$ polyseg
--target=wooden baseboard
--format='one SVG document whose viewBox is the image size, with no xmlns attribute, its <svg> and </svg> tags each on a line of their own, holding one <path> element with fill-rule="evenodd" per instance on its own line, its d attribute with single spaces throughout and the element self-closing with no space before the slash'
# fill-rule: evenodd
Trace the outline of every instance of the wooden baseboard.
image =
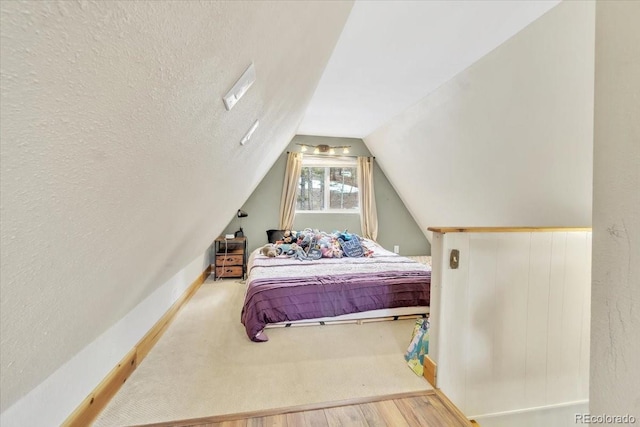
<svg viewBox="0 0 640 427">
<path fill-rule="evenodd" d="M 76 409 L 64 422 L 62 426 L 67 427 L 86 426 L 91 424 L 131 374 L 147 355 L 184 305 L 195 293 L 210 274 L 212 266 L 209 266 L 189 287 L 149 331 L 119 363 L 110 372 L 100 383 L 82 402 Z"/>
<path fill-rule="evenodd" d="M 592 227 L 530 227 L 525 227 L 428 227 L 428 231 L 430 231 L 444 234 L 457 232 L 464 233 L 495 233 L 518 232 L 526 232 L 524 233 L 533 232 L 592 232 Z"/>
<path fill-rule="evenodd" d="M 473 425 L 474 421 L 473 422 L 468 419 L 461 410 L 454 405 L 444 393 L 439 389 L 435 389 L 435 393 L 446 408 L 452 413 L 460 420 L 469 424 L 469 425 Z"/>
<path fill-rule="evenodd" d="M 427 355 L 425 355 L 423 365 L 423 377 L 436 389 L 437 377 L 437 366 L 435 362 Z"/>
<path fill-rule="evenodd" d="M 436 387 L 437 379 L 437 364 L 427 355 L 425 355 L 423 365 L 423 377 L 432 385 L 437 396 L 446 408 L 458 418 L 462 421 L 471 425 L 477 425 L 476 420 L 469 420 L 448 398 L 440 389 Z"/>
<path fill-rule="evenodd" d="M 195 293 L 206 279 L 211 273 L 211 266 L 209 265 L 196 279 L 170 308 L 165 314 L 141 340 L 136 346 L 138 350 L 138 364 L 145 358 L 151 349 L 156 343 L 176 316 L 176 315 L 183 306 Z"/>
</svg>

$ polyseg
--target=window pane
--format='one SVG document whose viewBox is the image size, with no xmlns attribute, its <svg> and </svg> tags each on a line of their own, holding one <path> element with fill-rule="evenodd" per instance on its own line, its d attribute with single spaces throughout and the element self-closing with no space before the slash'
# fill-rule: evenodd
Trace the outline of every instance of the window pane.
<svg viewBox="0 0 640 427">
<path fill-rule="evenodd" d="M 358 168 L 352 167 L 329 167 L 330 181 L 330 209 L 345 209 L 349 210 L 358 209 L 358 186 L 356 172 Z"/>
<path fill-rule="evenodd" d="M 298 189 L 296 210 L 324 210 L 324 197 L 325 183 L 324 174 L 325 168 L 313 167 L 302 167 L 301 172 Z"/>
</svg>

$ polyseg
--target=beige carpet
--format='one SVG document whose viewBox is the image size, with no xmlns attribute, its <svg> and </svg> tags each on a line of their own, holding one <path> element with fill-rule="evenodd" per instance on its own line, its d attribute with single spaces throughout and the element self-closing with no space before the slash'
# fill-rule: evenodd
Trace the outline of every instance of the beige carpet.
<svg viewBox="0 0 640 427">
<path fill-rule="evenodd" d="M 180 313 L 147 357 L 127 381 L 96 421 L 95 426 L 117 426 L 177 420 L 340 400 L 430 389 L 430 385 L 421 377 L 416 376 L 406 365 L 403 356 L 411 337 L 414 320 L 389 321 L 370 323 L 267 329 L 270 342 L 254 343 L 249 340 L 239 320 L 246 286 L 238 281 L 208 279 Z"/>
</svg>

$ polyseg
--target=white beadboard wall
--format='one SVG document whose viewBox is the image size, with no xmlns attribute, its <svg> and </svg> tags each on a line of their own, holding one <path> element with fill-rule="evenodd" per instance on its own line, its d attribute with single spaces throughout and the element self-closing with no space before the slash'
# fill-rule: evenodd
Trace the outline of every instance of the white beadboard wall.
<svg viewBox="0 0 640 427">
<path fill-rule="evenodd" d="M 591 268 L 591 231 L 555 231 L 550 232 L 476 232 L 434 233 L 432 244 L 433 267 L 431 316 L 432 320 L 431 356 L 438 365 L 437 385 L 468 417 L 479 418 L 507 412 L 532 410 L 538 418 L 541 412 L 559 405 L 581 404 L 587 401 L 589 392 L 590 298 Z M 459 269 L 449 268 L 449 257 L 451 249 L 459 249 Z"/>
</svg>

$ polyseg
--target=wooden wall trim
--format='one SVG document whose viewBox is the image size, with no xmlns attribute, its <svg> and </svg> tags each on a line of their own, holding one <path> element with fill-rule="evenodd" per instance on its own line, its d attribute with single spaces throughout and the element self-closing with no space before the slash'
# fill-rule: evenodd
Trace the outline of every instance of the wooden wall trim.
<svg viewBox="0 0 640 427">
<path fill-rule="evenodd" d="M 437 364 L 427 355 L 425 354 L 423 364 L 423 376 L 435 389 L 437 386 Z"/>
<path fill-rule="evenodd" d="M 429 231 L 445 234 L 446 233 L 494 233 L 517 232 L 588 232 L 593 230 L 589 227 L 429 227 L 428 230 Z"/>
<path fill-rule="evenodd" d="M 459 419 L 460 421 L 465 422 L 470 424 L 475 422 L 475 420 L 472 421 L 468 419 L 466 415 L 439 389 L 435 389 L 435 393 L 436 395 L 447 409 Z"/>
<path fill-rule="evenodd" d="M 68 427 L 85 426 L 90 425 L 117 392 L 122 385 L 147 355 L 187 301 L 192 297 L 209 275 L 212 267 L 208 266 L 185 291 L 147 333 L 109 373 L 64 422 L 61 426 Z"/>
</svg>

